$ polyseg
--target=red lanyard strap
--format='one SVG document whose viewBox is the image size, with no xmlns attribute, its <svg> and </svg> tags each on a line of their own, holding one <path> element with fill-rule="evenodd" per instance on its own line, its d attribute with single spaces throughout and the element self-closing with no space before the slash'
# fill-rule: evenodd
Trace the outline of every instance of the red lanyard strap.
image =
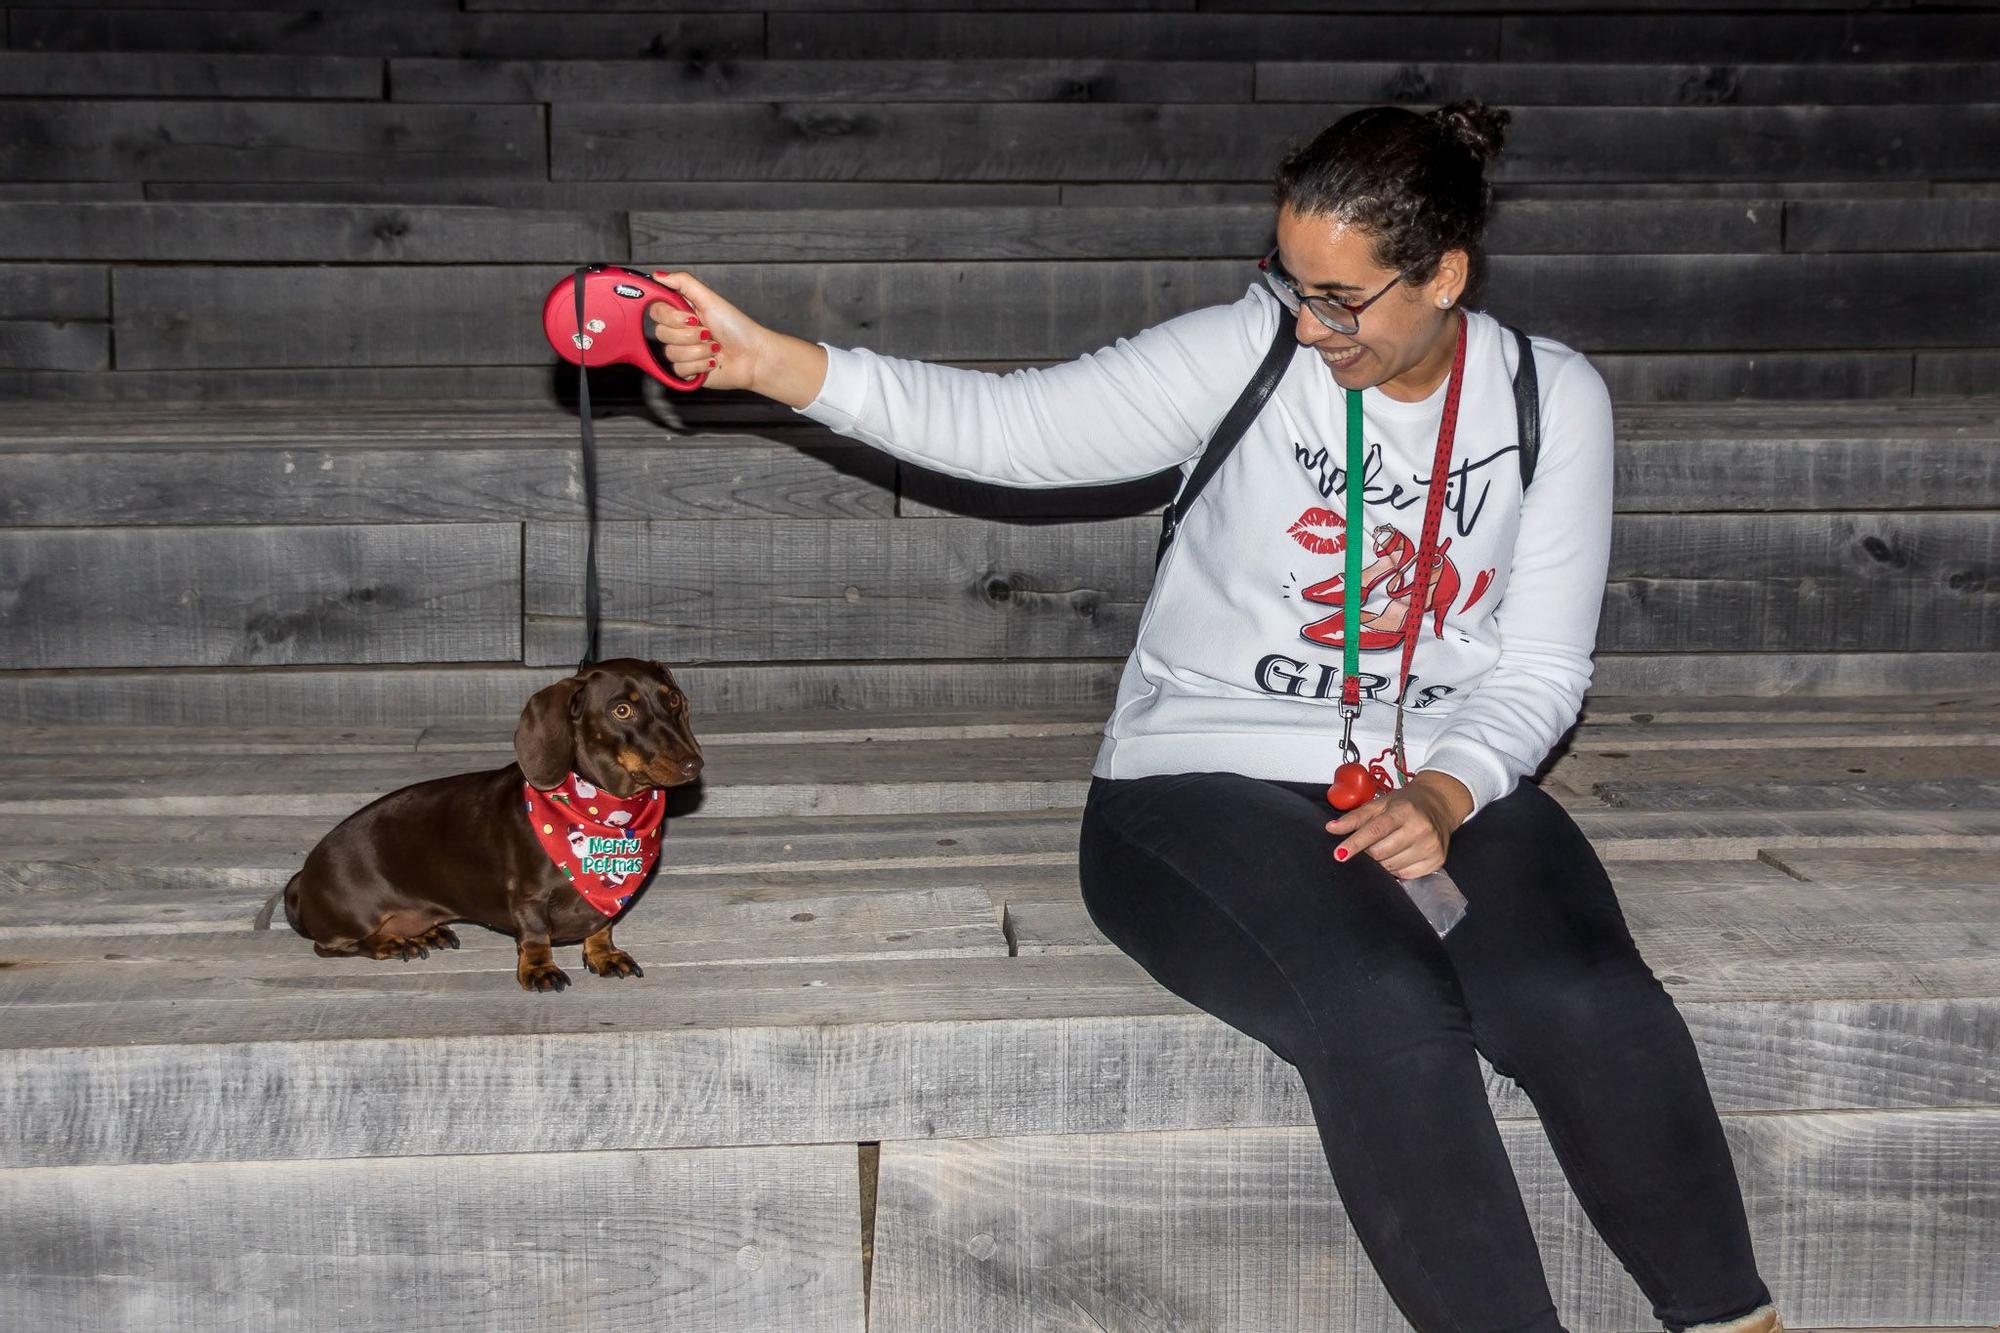
<svg viewBox="0 0 2000 1333">
<path fill-rule="evenodd" d="M 1468 321 L 1461 312 L 1447 395 L 1428 486 L 1423 527 L 1413 572 L 1403 583 L 1411 598 L 1402 627 L 1402 652 L 1396 697 L 1395 756 L 1403 783 L 1409 780 L 1402 735 L 1403 706 L 1414 648 L 1427 612 L 1430 590 L 1443 559 L 1437 536 L 1447 490 L 1468 338 Z M 1358 542 L 1366 539 L 1359 519 L 1363 469 L 1360 391 L 1348 391 L 1347 471 L 1348 520 L 1344 537 L 1348 559 L 1343 589 L 1343 650 L 1345 674 L 1341 712 L 1347 716 L 1350 736 L 1352 720 L 1359 710 L 1358 643 L 1361 632 Z M 1399 591 L 1392 586 L 1387 590 L 1393 599 Z M 1344 742 L 1352 757 L 1352 740 Z"/>
</svg>

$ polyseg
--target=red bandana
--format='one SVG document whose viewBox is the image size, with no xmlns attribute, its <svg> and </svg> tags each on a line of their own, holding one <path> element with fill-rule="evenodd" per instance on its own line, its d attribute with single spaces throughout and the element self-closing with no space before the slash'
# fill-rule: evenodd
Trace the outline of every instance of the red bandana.
<svg viewBox="0 0 2000 1333">
<path fill-rule="evenodd" d="M 607 917 L 616 915 L 645 881 L 660 853 L 664 811 L 661 788 L 650 788 L 626 799 L 610 796 L 571 770 L 559 785 L 545 792 L 524 781 L 525 806 L 533 831 L 544 849 L 584 899 Z"/>
</svg>

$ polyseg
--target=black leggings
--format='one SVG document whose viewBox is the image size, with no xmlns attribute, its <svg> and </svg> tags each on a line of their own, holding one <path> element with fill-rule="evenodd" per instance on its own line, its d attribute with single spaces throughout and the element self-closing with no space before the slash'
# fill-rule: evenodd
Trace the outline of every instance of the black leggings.
<svg viewBox="0 0 2000 1333">
<path fill-rule="evenodd" d="M 1551 796 L 1526 781 L 1463 824 L 1450 840 L 1446 866 L 1468 901 L 1466 916 L 1441 940 L 1392 875 L 1367 853 L 1336 863 L 1324 784 L 1257 779 L 1230 772 L 1196 772 L 1125 779 L 1092 778 L 1080 832 L 1083 901 L 1098 929 L 1166 988 L 1264 1044 L 1300 1071 L 1338 1195 L 1374 1269 L 1405 1317 L 1420 1333 L 1544 1333 L 1561 1329 L 1522 1199 L 1489 1104 L 1474 1050 L 1524 1090 L 1584 1211 L 1670 1330 L 1744 1315 L 1772 1299 L 1755 1266 L 1738 1179 L 1694 1044 L 1672 999 L 1637 952 L 1606 872 L 1582 831 Z"/>
</svg>

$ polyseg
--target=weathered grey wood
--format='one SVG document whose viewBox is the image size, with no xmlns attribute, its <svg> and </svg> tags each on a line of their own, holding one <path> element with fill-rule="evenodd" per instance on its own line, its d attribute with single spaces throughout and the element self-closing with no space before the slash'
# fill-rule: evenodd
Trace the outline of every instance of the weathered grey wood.
<svg viewBox="0 0 2000 1333">
<path fill-rule="evenodd" d="M 142 754 L 286 754 L 451 752 L 504 753 L 511 748 L 516 719 L 497 718 L 467 721 L 446 720 L 421 726 L 361 728 L 284 726 L 253 729 L 163 725 L 24 724 L 0 728 L 0 749 L 16 755 Z M 1001 713 L 991 708 L 898 709 L 882 713 L 702 712 L 697 724 L 703 748 L 749 745 L 850 743 L 1098 735 L 1104 718 L 1100 706 L 1091 705 L 1014 706 Z M 1923 720 L 1943 734 L 1962 735 L 1973 714 L 1961 712 Z M 1913 733 L 1909 724 L 1887 722 L 1883 733 L 1899 740 Z M 1857 735 L 1861 729 L 1847 725 L 1842 734 Z"/>
<path fill-rule="evenodd" d="M 110 326 L 104 323 L 0 321 L 0 362 L 17 368 L 68 372 L 101 372 L 110 370 Z"/>
<path fill-rule="evenodd" d="M 1993 90 L 1991 67 L 1984 63 L 1931 61 L 1894 64 L 1767 63 L 1666 63 L 1645 54 L 1629 63 L 1509 60 L 1502 63 L 1422 63 L 1262 60 L 1257 65 L 1258 101 L 1335 102 L 1363 98 L 1379 102 L 1443 104 L 1470 95 L 1503 106 L 1668 105 L 1860 104 L 1990 100 Z M 1259 8 L 1280 9 L 1285 5 L 1254 0 Z M 1531 6 L 1516 2 L 1506 8 L 1520 11 Z M 1226 2 L 1205 5 L 1207 9 L 1230 8 Z"/>
<path fill-rule="evenodd" d="M 1793 252 L 1916 250 L 1990 250 L 2000 232 L 2000 197 L 1978 198 L 1919 199 L 1794 200 L 1784 203 L 1784 249 Z"/>
<path fill-rule="evenodd" d="M 313 11 L 344 12 L 383 10 L 450 12 L 461 7 L 455 0 L 419 0 L 406 5 L 394 0 L 202 0 L 201 8 L 208 11 L 253 12 Z M 94 0 L 90 8 L 102 10 L 183 10 L 188 8 L 187 0 Z M 1790 0 L 1779 0 L 1780 7 Z"/>
<path fill-rule="evenodd" d="M 631 221 L 634 253 L 671 254 L 678 269 L 706 262 L 754 262 L 777 251 L 793 261 L 1094 258 L 1125 259 L 1147 254 L 1234 259 L 1262 253 L 1269 243 L 1273 215 L 1268 203 L 1200 205 L 1150 211 L 1114 206 L 1065 205 L 1053 208 L 1000 208 L 975 213 L 962 209 L 679 210 L 634 211 Z M 1518 200 L 1497 208 L 1484 240 L 1487 254 L 1774 253 L 1780 250 L 1783 201 L 1772 198 L 1713 200 Z"/>
<path fill-rule="evenodd" d="M 846 208 L 1055 205 L 1064 201 L 1066 187 L 1054 183 L 957 181 L 697 181 L 606 183 L 511 180 L 396 182 L 231 183 L 165 182 L 147 185 L 148 199 L 193 201 L 427 204 L 539 209 L 669 209 L 687 207 L 719 209 Z"/>
<path fill-rule="evenodd" d="M 459 61 L 393 58 L 389 63 L 390 96 L 403 102 L 774 102 L 814 101 L 1246 103 L 1254 99 L 1254 67 L 1249 61 L 1154 61 L 1119 59 L 1004 61 L 889 61 L 741 60 L 725 66 L 664 67 L 658 60 L 559 60 Z M 1173 0 L 1158 7 L 1182 7 L 1186 0 Z"/>
<path fill-rule="evenodd" d="M 1363 104 L 1346 100 L 1329 104 L 1155 105 L 1142 118 L 1119 106 L 821 103 L 780 110 L 744 106 L 558 102 L 550 107 L 549 163 L 552 180 L 741 179 L 749 162 L 759 177 L 980 179 L 1233 181 L 1268 177 L 1287 142 L 1305 138 Z M 1491 179 L 1564 181 L 1972 179 L 1989 178 L 2000 121 L 2000 102 L 1940 107 L 1523 107 L 1513 110 L 1506 148 L 1487 168 Z M 994 156 L 982 146 L 1001 139 L 1020 145 L 1018 152 Z M 891 25 L 899 36 L 924 25 L 920 16 Z M 1401 19 L 1399 46 L 1423 40 Z M 772 49 L 779 54 L 781 17 L 772 17 Z"/>
<path fill-rule="evenodd" d="M 1794 849 L 1764 853 L 1766 861 L 1790 874 L 1809 881 L 1838 881 L 1864 884 L 1885 879 L 1933 886 L 1964 885 L 2000 888 L 2000 853 L 1972 850 L 1955 851 L 1867 848 L 1840 849 Z"/>
<path fill-rule="evenodd" d="M 223 56 L 197 52 L 180 53 L 91 51 L 79 53 L 0 51 L 0 86 L 10 96 L 51 98 L 125 96 L 160 98 L 315 98 L 373 100 L 382 96 L 383 61 L 370 57 L 245 55 Z M 441 6 L 450 0 L 425 0 Z"/>
<path fill-rule="evenodd" d="M 108 271 L 104 265 L 84 264 L 29 263 L 21 264 L 0 264 L 0 319 L 21 320 L 101 320 L 109 318 L 111 311 Z"/>
<path fill-rule="evenodd" d="M 1081 805 L 1099 735 L 994 740 L 970 739 L 946 745 L 833 744 L 799 747 L 776 745 L 717 748 L 698 787 L 672 789 L 667 796 L 668 818 L 952 812 L 983 809 L 1038 809 Z M 443 775 L 502 767 L 514 759 L 512 752 L 316 755 L 310 764 L 275 767 L 264 757 L 138 755 L 125 758 L 34 756 L 0 771 L 0 813 L 80 816 L 85 812 L 176 815 L 345 815 L 390 790 Z M 107 789 L 107 767 L 127 777 L 116 789 Z"/>
<path fill-rule="evenodd" d="M 352 205 L 272 205 L 248 203 L 64 203 L 20 202 L 0 204 L 0 257 L 31 259 L 341 263 L 366 262 L 542 262 L 560 269 L 581 262 L 616 262 L 630 258 L 625 217 L 612 211 L 536 211 Z"/>
<path fill-rule="evenodd" d="M 85 403 L 196 401 L 220 403 L 287 397 L 439 401 L 456 399 L 538 406 L 570 397 L 574 376 L 550 366 L 533 375 L 518 368 L 463 366 L 397 368 L 120 370 L 115 373 L 55 373 L 0 369 L 0 399 Z M 1710 398 L 1807 399 L 1875 399 L 1912 394 L 1913 356 L 1909 352 L 1624 353 L 1592 351 L 1591 358 L 1617 403 Z M 1971 352 L 1923 352 L 1913 359 L 1924 369 L 1924 395 L 1982 394 L 1993 382 L 1992 360 Z M 666 395 L 636 370 L 593 372 L 592 399 L 599 412 L 612 402 L 659 401 Z M 1057 359 L 996 361 L 961 359 L 953 363 L 1000 373 L 1026 365 L 1055 364 Z M 712 403 L 745 412 L 768 400 L 744 398 L 739 391 L 717 391 Z M 708 405 L 697 399 L 675 410 L 692 422 L 716 420 Z"/>
<path fill-rule="evenodd" d="M 1937 351 L 1919 353 L 1914 359 L 1914 392 L 1930 395 L 1952 395 L 1989 394 L 1996 383 L 2000 383 L 2000 352 L 1966 351 Z"/>
<path fill-rule="evenodd" d="M 860 1197 L 853 1144 L 805 1145 L 667 1152 L 589 1152 L 285 1163 L 235 1162 L 163 1167 L 0 1171 L 0 1278 L 8 1288 L 9 1322 L 46 1329 L 277 1328 L 538 1330 L 558 1317 L 580 1324 L 723 1330 L 861 1330 L 865 1312 L 859 1260 Z"/>
<path fill-rule="evenodd" d="M 1584 350 L 1697 352 L 1727 347 L 1977 347 L 1989 332 L 1976 313 L 1954 302 L 1954 294 L 2000 285 L 2000 253 L 1830 255 L 1498 256 L 1492 262 L 1488 312 Z M 540 307 L 551 284 L 548 269 L 484 266 L 356 266 L 333 268 L 114 268 L 115 333 L 120 367 L 138 370 L 298 366 L 555 364 L 540 325 Z M 1238 300 L 1251 282 L 1241 260 L 964 264 L 705 265 L 692 271 L 744 309 L 796 311 L 788 331 L 799 337 L 931 360 L 1073 357 L 1195 308 Z M 1856 326 L 1838 307 L 1861 285 L 1884 292 L 1866 326 Z M 1679 303 L 1701 304 L 1710 314 L 1701 321 L 1661 321 L 1657 309 Z"/>
<path fill-rule="evenodd" d="M 216 669 L 0 672 L 0 721 L 40 723 L 96 722 L 373 725 L 516 717 L 527 697 L 562 674 L 554 667 L 436 665 L 339 670 L 304 667 L 269 674 Z M 943 661 L 710 666 L 668 662 L 703 714 L 776 708 L 834 715 L 884 708 L 1093 705 L 1108 714 L 1122 667 L 1122 657 L 1045 662 Z M 1887 651 L 1878 652 L 1596 654 L 1593 687 L 1602 694 L 1714 692 L 1775 700 L 1943 690 L 1984 690 L 2000 675 L 2000 653 L 1971 651 Z"/>
<path fill-rule="evenodd" d="M 375 523 L 445 520 L 459 522 L 578 519 L 585 513 L 576 421 L 556 417 L 536 436 L 498 440 L 426 439 L 418 426 L 407 444 L 319 444 L 309 427 L 245 446 L 51 443 L 45 454 L 0 448 L 0 521 L 10 526 Z M 896 512 L 895 460 L 863 443 L 800 435 L 783 445 L 724 433 L 680 437 L 649 423 L 640 434 L 597 427 L 599 519 L 791 517 L 829 519 L 892 518 Z M 1913 472 L 1937 474 L 1938 465 L 1918 462 Z"/>
<path fill-rule="evenodd" d="M 99 754 L 124 756 L 135 754 L 323 755 L 334 753 L 407 753 L 415 751 L 426 728 L 419 726 L 348 728 L 332 727 L 274 727 L 213 729 L 171 725 L 99 727 L 32 724 L 6 727 L 0 731 L 0 752 L 13 756 Z M 511 741 L 498 724 L 481 729 L 481 749 L 502 749 Z"/>
<path fill-rule="evenodd" d="M 600 640 L 605 654 L 726 659 L 1100 655 L 1125 649 L 1152 585 L 1158 523 L 1150 516 L 1071 525 L 1015 526 L 975 518 L 897 519 L 859 542 L 845 523 L 675 520 L 598 525 L 598 572 L 610 607 Z M 1802 515 L 1620 515 L 1613 528 L 1611 563 L 1597 645 L 1604 651 L 1888 650 L 1918 641 L 1937 649 L 1991 649 L 2000 617 L 1982 604 L 1980 571 L 2000 554 L 2000 521 L 1984 511 L 1942 513 Z M 583 526 L 575 523 L 528 523 L 523 648 L 531 664 L 574 662 L 581 648 Z M 1848 613 L 1857 583 L 1869 589 L 1870 616 Z"/>
<path fill-rule="evenodd" d="M 79 9 L 15 9 L 11 21 L 11 45 L 24 50 L 200 51 L 230 53 L 507 58 L 654 58 L 729 60 L 765 56 L 764 16 L 758 12 L 716 13 L 711 10 L 666 14 L 491 16 L 444 12 L 355 11 L 314 15 L 309 23 L 285 12 L 162 12 Z"/>
<path fill-rule="evenodd" d="M 67 199 L 81 202 L 138 201 L 145 199 L 144 182 L 30 182 L 0 181 L 0 199 L 37 201 Z"/>
<path fill-rule="evenodd" d="M 60 180 L 177 179 L 398 179 L 432 177 L 539 176 L 545 167 L 542 108 L 529 106 L 471 108 L 402 106 L 348 102 L 140 102 L 51 99 L 0 103 L 0 173 Z M 200 14 L 172 17 L 175 25 L 200 21 Z"/>
<path fill-rule="evenodd" d="M 405 525 L 389 526 L 0 530 L 0 667 L 30 667 L 492 660 L 519 656 L 519 528 L 505 524 Z"/>
<path fill-rule="evenodd" d="M 1878 780 L 1871 776 L 1830 782 L 1767 781 L 1741 785 L 1688 781 L 1605 780 L 1594 783 L 1593 791 L 1608 804 L 1622 810 L 1676 811 L 1735 810 L 1779 811 L 1882 810 L 2000 810 L 2000 780 L 1985 778 L 1917 780 Z"/>
<path fill-rule="evenodd" d="M 1043 23 L 1028 15 L 900 15 L 894 24 L 870 26 L 842 22 L 839 14 L 774 13 L 769 20 L 769 55 L 838 58 L 936 57 L 971 50 L 988 57 L 1119 55 L 1129 58 L 1267 58 L 1276 50 L 1293 59 L 1411 59 L 1603 60 L 1624 58 L 1656 61 L 1966 59 L 1990 53 L 1998 39 L 1985 15 L 1841 15 L 1825 22 L 1817 15 L 1784 16 L 1747 24 L 1734 15 L 1618 15 L 1587 21 L 1568 15 L 1519 15 L 1476 27 L 1469 16 L 1418 14 L 1195 14 L 1171 15 L 1065 14 L 1063 22 Z M 1432 35 L 1441 31 L 1461 34 L 1461 50 L 1435 54 Z M 1410 49 L 1398 51 L 1391 24 L 1411 27 Z"/>
<path fill-rule="evenodd" d="M 922 1330 L 1026 1330 L 1046 1327 L 1187 1330 L 1342 1328 L 1368 1333 L 1408 1330 L 1353 1234 L 1311 1129 L 1261 1129 L 1228 1132 L 883 1142 L 879 1170 L 870 1327 L 888 1333 Z M 1723 1116 L 1763 1274 L 1789 1326 L 1983 1322 L 2000 1302 L 2000 1279 L 1983 1259 L 1998 1241 L 1990 1184 L 2000 1170 L 2000 1112 L 1897 1111 L 1850 1115 Z M 1652 1305 L 1596 1233 L 1538 1126 L 1505 1124 L 1501 1132 L 1567 1328 L 1647 1328 Z M 1786 1243 L 1806 1217 L 1837 1228 L 1837 1238 L 1817 1230 L 1812 1249 Z M 1877 1261 L 1830 1265 L 1810 1256 L 1827 1243 Z"/>
<path fill-rule="evenodd" d="M 1919 14 L 1847 13 L 1832 17 L 1802 14 L 1762 17 L 1750 23 L 1731 15 L 1637 14 L 1599 15 L 1510 15 L 1501 19 L 1501 39 L 1507 59 L 1616 59 L 1730 61 L 1853 62 L 1985 58 L 2000 52 L 2000 17 L 1989 13 L 1945 11 Z"/>
<path fill-rule="evenodd" d="M 1614 527 L 1610 578 L 1597 644 L 1611 650 L 1708 649 L 1851 649 L 1913 644 L 1974 648 L 1989 645 L 1999 623 L 1982 605 L 1983 572 L 2000 552 L 2000 529 L 1983 513 L 1960 512 L 1931 514 L 1621 516 Z M 1854 600 L 1865 589 L 1867 615 L 1852 614 Z"/>
<path fill-rule="evenodd" d="M 60 887 L 29 895 L 0 894 L 0 949 L 18 965 L 8 1002 L 55 1004 L 173 994 L 209 999 L 243 981 L 262 993 L 275 985 L 305 993 L 328 987 L 350 993 L 371 992 L 391 976 L 476 973 L 506 981 L 514 976 L 516 949 L 512 936 L 468 921 L 455 927 L 461 947 L 435 950 L 417 962 L 321 958 L 288 925 L 280 905 L 266 931 L 249 926 L 265 892 L 196 890 L 193 897 L 160 891 L 130 893 L 121 905 L 106 890 L 77 894 Z M 1009 945 L 989 896 L 977 882 L 947 882 L 937 871 L 919 867 L 872 871 L 844 878 L 815 871 L 738 876 L 677 876 L 655 880 L 616 925 L 617 942 L 636 956 L 647 977 L 663 979 L 670 969 L 701 966 L 1008 956 Z M 577 983 L 594 982 L 573 948 L 563 947 L 557 957 Z M 130 965 L 109 975 L 100 964 L 113 959 Z M 77 960 L 81 967 L 43 966 L 59 959 Z M 52 914 L 41 923 L 32 918 L 35 909 Z"/>
<path fill-rule="evenodd" d="M 1156 519 L 1122 519 L 1104 523 L 1018 527 L 972 519 L 898 519 L 881 523 L 864 539 L 852 524 L 804 520 L 713 523 L 699 520 L 598 524 L 597 566 L 607 610 L 601 629 L 602 652 L 717 660 L 861 658 L 907 655 L 939 658 L 1121 654 L 1128 650 L 1151 583 Z M 538 665 L 577 660 L 582 603 L 572 598 L 584 555 L 583 527 L 574 523 L 533 522 L 526 525 L 524 660 Z"/>
<path fill-rule="evenodd" d="M 402 102 L 1115 102 L 1389 102 L 1429 105 L 1474 95 L 1500 106 L 1758 106 L 1769 104 L 1913 104 L 1917 102 L 1982 102 L 1992 94 L 1992 70 L 1979 62 L 1903 64 L 1583 64 L 1579 62 L 1407 62 L 1403 60 L 1258 60 L 1254 66 L 1217 60 L 1131 60 L 1107 56 L 1090 60 L 751 60 L 704 70 L 661 68 L 657 60 L 390 60 L 390 95 Z"/>
<path fill-rule="evenodd" d="M 27 1006 L 11 1016 L 0 1071 L 0 1162 L 36 1165 L 693 1146 L 1311 1123 L 1296 1073 L 1267 1048 L 1172 995 L 1121 955 L 687 967 L 616 983 L 588 977 L 556 996 L 524 993 L 509 976 L 437 973 L 398 963 L 372 999 L 279 985 L 254 999 Z M 1755 1004 L 1681 1002 L 1718 1104 L 1724 1110 L 1993 1106 L 2000 1007 L 1986 996 L 1791 998 L 1774 992 Z M 1529 1116 L 1533 1107 L 1510 1083 L 1487 1077 L 1496 1115 Z M 547 1116 L 550 1096 L 561 1096 L 567 1116 Z"/>
<path fill-rule="evenodd" d="M 1984 192 L 1979 182 L 1874 181 L 1860 187 L 1854 181 L 1822 180 L 1743 180 L 1609 181 L 1535 180 L 1489 181 L 1497 204 L 1536 199 L 1737 199 L 1848 198 L 1860 192 L 1870 197 L 1926 198 L 1938 195 Z M 1168 183 L 1118 180 L 1064 185 L 1062 193 L 1066 203 L 1136 207 L 1178 207 L 1200 204 L 1269 202 L 1270 182 L 1226 181 Z"/>
</svg>

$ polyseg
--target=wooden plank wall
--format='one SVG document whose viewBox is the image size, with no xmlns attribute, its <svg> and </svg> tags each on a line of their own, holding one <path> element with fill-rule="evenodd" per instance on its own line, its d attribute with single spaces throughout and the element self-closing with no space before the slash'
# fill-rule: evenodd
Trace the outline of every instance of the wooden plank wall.
<svg viewBox="0 0 2000 1333">
<path fill-rule="evenodd" d="M 504 716 L 582 653 L 584 549 L 578 450 L 562 417 L 487 408 L 199 406 L 180 412 L 118 404 L 30 404 L 0 424 L 0 716 L 25 721 L 350 723 Z M 1178 470 L 1115 486 L 1024 490 L 974 483 L 904 463 L 809 424 L 669 432 L 639 415 L 600 421 L 602 653 L 666 660 L 707 711 L 976 706 L 1010 700 L 1106 703 L 1152 587 L 1158 510 L 1179 482 Z M 1953 688 L 1986 680 L 2000 642 L 2000 617 L 1985 589 L 2000 552 L 2000 412 L 1989 399 L 1871 404 L 1626 404 L 1619 411 L 1612 555 L 1598 638 L 1597 692 L 1701 690 L 1768 694 Z"/>
<path fill-rule="evenodd" d="M 1978 3 L 1882 10 L 1861 0 L 1665 4 L 1376 0 L 1326 13 L 1288 3 L 1117 0 L 1047 13 L 886 0 L 893 23 L 829 0 L 728 7 L 531 0 L 315 5 L 253 0 L 201 7 L 114 0 L 106 4 L 11 7 L 0 52 L 0 396 L 73 400 L 387 395 L 553 403 L 571 392 L 539 334 L 539 301 L 568 266 L 599 259 L 690 269 L 761 320 L 809 339 L 991 368 L 1067 360 L 1178 312 L 1237 296 L 1269 234 L 1268 181 L 1283 151 L 1356 106 L 1387 101 L 1419 108 L 1474 94 L 1514 112 L 1496 179 L 1489 311 L 1590 352 L 1620 399 L 1894 397 L 1985 392 L 2000 364 L 1994 321 L 1960 294 L 2000 288 L 2000 92 L 1993 77 L 2000 17 Z M 631 375 L 603 377 L 599 397 L 644 392 Z"/>
<path fill-rule="evenodd" d="M 1880 12 L 1871 4 L 1423 4 L 1378 0 L 1330 14 L 1259 4 L 1133 0 L 1039 14 L 883 0 L 895 22 L 822 0 L 726 11 L 537 0 L 165 3 L 8 8 L 0 68 L 0 393 L 17 405 L 0 456 L 0 713 L 21 718 L 299 718 L 370 720 L 500 713 L 580 649 L 582 535 L 572 434 L 576 382 L 540 338 L 539 301 L 565 269 L 588 258 L 686 266 L 773 326 L 814 339 L 993 370 L 1068 360 L 1184 310 L 1237 297 L 1269 237 L 1268 179 L 1282 151 L 1356 105 L 1482 96 L 1515 114 L 1496 176 L 1488 310 L 1588 351 L 1621 401 L 1618 535 L 1603 618 L 1601 687 L 1658 690 L 1700 681 L 1741 691 L 1940 686 L 1984 672 L 1993 643 L 1992 413 L 1977 405 L 2000 366 L 1999 327 L 1967 293 L 2000 289 L 2000 18 L 1978 3 Z M 1007 493 L 890 461 L 749 394 L 662 395 L 637 373 L 598 373 L 597 402 L 641 409 L 606 431 L 606 648 L 695 665 L 707 697 L 737 708 L 1105 697 L 1149 588 L 1153 519 L 1176 475 L 1119 486 Z M 1795 401 L 1797 416 L 1645 415 L 1637 409 L 1740 399 Z M 1921 419 L 1812 412 L 1826 401 L 1926 406 Z M 229 419 L 213 406 L 239 398 L 281 406 Z"/>
</svg>

